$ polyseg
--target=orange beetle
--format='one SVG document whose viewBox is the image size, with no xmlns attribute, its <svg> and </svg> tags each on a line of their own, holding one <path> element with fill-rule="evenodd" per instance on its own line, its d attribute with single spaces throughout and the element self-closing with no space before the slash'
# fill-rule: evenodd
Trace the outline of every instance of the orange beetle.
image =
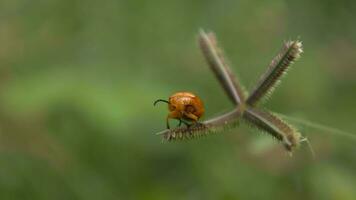
<svg viewBox="0 0 356 200">
<path fill-rule="evenodd" d="M 168 129 L 170 128 L 169 124 L 169 120 L 170 118 L 179 120 L 179 125 L 177 126 L 180 126 L 182 122 L 188 126 L 189 128 L 190 124 L 189 124 L 185 121 L 189 121 L 194 123 L 198 123 L 199 118 L 201 118 L 204 113 L 204 108 L 203 103 L 200 98 L 192 93 L 188 92 L 178 92 L 170 96 L 168 102 L 167 100 L 159 99 L 154 102 L 154 106 L 155 105 L 159 102 L 164 102 L 168 104 L 169 113 L 167 116 L 166 120 L 166 124 Z"/>
</svg>

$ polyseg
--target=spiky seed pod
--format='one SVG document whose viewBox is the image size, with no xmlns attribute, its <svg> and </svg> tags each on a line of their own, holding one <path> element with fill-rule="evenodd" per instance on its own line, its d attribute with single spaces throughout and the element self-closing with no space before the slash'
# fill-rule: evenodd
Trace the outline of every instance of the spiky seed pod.
<svg viewBox="0 0 356 200">
<path fill-rule="evenodd" d="M 191 128 L 181 127 L 173 129 L 168 129 L 159 133 L 156 134 L 161 135 L 163 135 L 163 141 L 178 141 L 196 139 L 206 136 L 224 132 L 233 128 L 239 124 L 236 121 L 235 123 L 231 123 L 219 126 L 207 126 L 203 124 L 197 126 L 189 127 Z"/>
<path fill-rule="evenodd" d="M 213 32 L 205 33 L 202 29 L 199 36 L 199 45 L 206 60 L 212 70 L 232 102 L 237 105 L 245 101 L 244 91 L 237 79 L 232 72 L 223 54 L 223 51 L 218 47 L 216 38 Z"/>
<path fill-rule="evenodd" d="M 163 135 L 163 139 L 167 141 L 182 140 L 197 138 L 205 135 L 209 133 L 209 130 L 207 126 L 203 124 L 199 123 L 198 125 L 198 123 L 188 127 L 180 127 L 172 129 L 168 129 L 158 134 L 162 134 Z"/>
<path fill-rule="evenodd" d="M 257 128 L 270 134 L 283 143 L 284 147 L 289 151 L 292 152 L 293 149 L 298 146 L 301 140 L 301 136 L 299 132 L 294 128 L 281 119 L 277 116 L 272 114 L 269 112 L 259 110 L 255 108 L 247 108 L 243 114 L 243 119 L 253 126 L 257 127 Z"/>
<path fill-rule="evenodd" d="M 281 78 L 286 72 L 291 64 L 298 58 L 299 58 L 301 53 L 303 52 L 302 47 L 302 43 L 299 41 L 289 41 L 284 43 L 284 45 L 281 51 L 272 61 L 269 66 L 267 71 L 261 76 L 260 80 L 256 86 L 252 91 L 246 102 L 249 106 L 255 106 L 264 96 L 268 96 L 279 82 Z"/>
<path fill-rule="evenodd" d="M 157 135 L 163 135 L 163 140 L 168 141 L 182 140 L 200 138 L 200 137 L 216 133 L 222 132 L 225 130 L 230 129 L 238 125 L 238 120 L 241 115 L 240 109 L 236 109 L 232 111 L 208 120 L 201 123 L 196 123 L 188 127 L 180 127 L 172 129 L 167 129 L 161 132 L 157 133 Z"/>
</svg>

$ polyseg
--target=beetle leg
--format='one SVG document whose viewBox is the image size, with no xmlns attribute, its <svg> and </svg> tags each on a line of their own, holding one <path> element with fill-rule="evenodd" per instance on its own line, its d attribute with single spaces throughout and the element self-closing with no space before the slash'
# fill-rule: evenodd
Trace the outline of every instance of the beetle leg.
<svg viewBox="0 0 356 200">
<path fill-rule="evenodd" d="M 184 112 L 184 115 L 188 118 L 195 122 L 197 122 L 198 121 L 198 117 L 192 113 L 190 113 Z"/>
<path fill-rule="evenodd" d="M 170 116 L 167 116 L 166 121 L 166 125 L 167 129 L 170 129 L 169 120 Z"/>
<path fill-rule="evenodd" d="M 170 117 L 172 119 L 179 119 L 177 117 L 177 113 L 175 112 L 170 112 L 167 117 L 166 119 L 166 123 L 167 129 L 170 129 L 169 121 Z"/>
<path fill-rule="evenodd" d="M 182 120 L 180 118 L 179 121 L 178 127 L 180 127 L 182 123 Z"/>
<path fill-rule="evenodd" d="M 183 122 L 188 128 L 192 125 L 187 122 L 183 120 L 180 121 Z"/>
<path fill-rule="evenodd" d="M 176 126 L 179 127 L 183 124 L 182 123 L 186 125 L 187 129 L 188 128 L 193 124 L 190 124 L 187 122 L 181 119 L 179 119 L 179 124 Z M 167 126 L 167 129 L 169 129 L 169 126 Z"/>
<path fill-rule="evenodd" d="M 179 123 L 177 127 L 180 127 L 182 123 L 185 124 L 188 128 L 192 125 L 187 122 L 181 119 L 179 119 Z"/>
<path fill-rule="evenodd" d="M 167 129 L 170 129 L 169 122 L 168 122 L 170 118 L 173 119 L 175 119 L 180 120 L 181 118 L 181 114 L 180 112 L 172 111 L 174 112 L 170 112 L 167 117 L 166 119 Z"/>
<path fill-rule="evenodd" d="M 199 118 L 195 115 L 192 113 L 190 113 L 184 112 L 184 116 L 189 119 L 193 121 L 192 124 L 184 123 L 186 124 L 188 128 L 193 125 L 204 125 L 198 121 Z"/>
</svg>

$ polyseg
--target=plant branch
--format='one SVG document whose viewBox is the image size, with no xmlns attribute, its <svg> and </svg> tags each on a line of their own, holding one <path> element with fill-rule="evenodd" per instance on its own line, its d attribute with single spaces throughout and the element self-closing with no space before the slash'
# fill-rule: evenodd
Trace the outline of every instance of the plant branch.
<svg viewBox="0 0 356 200">
<path fill-rule="evenodd" d="M 245 101 L 245 97 L 244 92 L 240 84 L 237 79 L 232 72 L 230 68 L 226 62 L 226 59 L 224 58 L 222 50 L 218 47 L 215 35 L 212 32 L 206 33 L 201 29 L 199 37 L 199 44 L 202 52 L 207 62 L 222 86 L 232 102 L 236 105 L 240 104 Z"/>
<path fill-rule="evenodd" d="M 301 137 L 300 133 L 295 130 L 292 126 L 283 121 L 283 120 L 267 111 L 262 111 L 255 108 L 247 108 L 244 113 L 242 118 L 252 125 L 270 134 L 278 140 L 282 142 L 287 150 L 290 151 L 299 144 L 300 138 Z"/>
<path fill-rule="evenodd" d="M 220 48 L 218 48 L 214 33 L 206 33 L 200 30 L 199 40 L 199 44 L 206 60 L 210 67 L 231 101 L 235 104 L 235 108 L 231 111 L 200 123 L 195 123 L 188 127 L 181 127 L 168 129 L 156 134 L 163 135 L 164 140 L 171 141 L 195 138 L 209 134 L 220 132 L 224 129 L 231 127 L 238 123 L 241 117 L 253 126 L 271 135 L 275 138 L 283 143 L 286 149 L 291 152 L 301 141 L 301 135 L 291 126 L 278 117 L 267 111 L 261 110 L 254 108 L 258 101 L 271 92 L 280 79 L 287 70 L 289 65 L 299 57 L 302 52 L 302 46 L 300 41 L 290 41 L 285 43 L 281 51 L 272 61 L 266 73 L 261 78 L 249 97 L 246 100 L 242 87 L 227 64 Z"/>
<path fill-rule="evenodd" d="M 267 71 L 263 74 L 256 86 L 252 91 L 246 102 L 249 106 L 255 106 L 266 94 L 270 94 L 283 75 L 284 75 L 290 65 L 299 57 L 302 52 L 302 46 L 301 42 L 297 41 L 287 41 L 284 45 L 280 53 L 274 58 L 269 66 Z"/>
<path fill-rule="evenodd" d="M 242 115 L 242 113 L 240 109 L 235 109 L 231 111 L 200 123 L 194 124 L 189 127 L 180 127 L 172 129 L 167 129 L 161 132 L 157 133 L 157 135 L 163 135 L 163 138 L 168 141 L 188 139 L 195 138 L 212 133 L 216 133 L 217 132 L 224 127 L 236 124 Z"/>
</svg>

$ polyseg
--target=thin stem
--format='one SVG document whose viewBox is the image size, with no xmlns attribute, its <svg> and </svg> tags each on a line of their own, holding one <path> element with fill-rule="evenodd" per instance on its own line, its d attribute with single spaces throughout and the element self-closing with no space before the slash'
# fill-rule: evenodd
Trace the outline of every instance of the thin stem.
<svg viewBox="0 0 356 200">
<path fill-rule="evenodd" d="M 331 134 L 344 136 L 354 140 L 356 140 L 356 133 L 353 133 L 345 131 L 335 128 L 324 125 L 319 123 L 313 122 L 306 120 L 298 118 L 288 116 L 278 113 L 273 113 L 287 120 L 293 121 L 293 122 L 305 125 L 306 126 L 319 130 L 321 130 L 327 133 L 331 133 Z"/>
</svg>

